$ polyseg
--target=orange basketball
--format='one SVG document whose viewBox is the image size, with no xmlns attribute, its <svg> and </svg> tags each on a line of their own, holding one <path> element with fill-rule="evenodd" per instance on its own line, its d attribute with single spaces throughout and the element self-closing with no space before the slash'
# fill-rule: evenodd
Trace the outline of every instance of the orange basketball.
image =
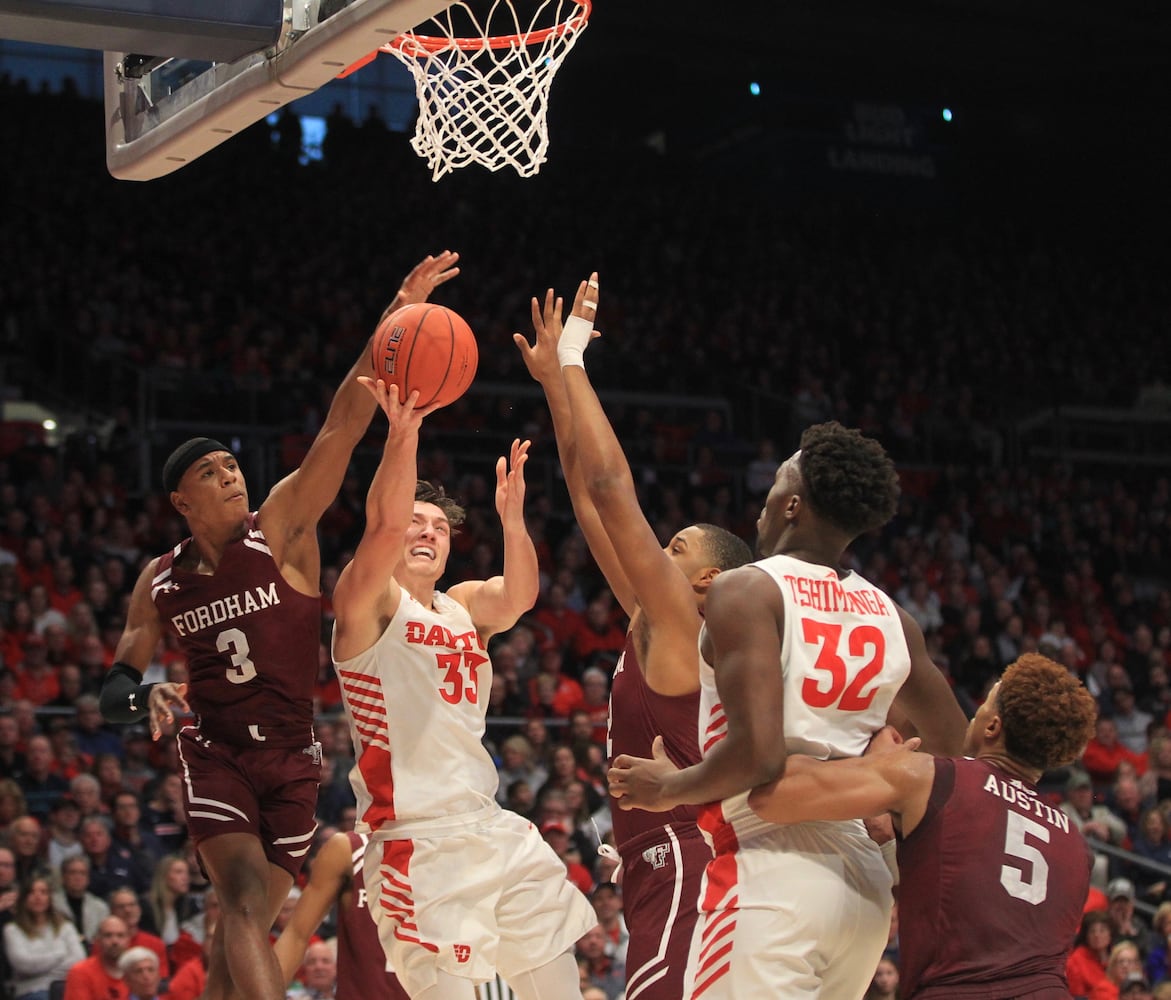
<svg viewBox="0 0 1171 1000">
<path fill-rule="evenodd" d="M 406 305 L 386 317 L 375 332 L 372 350 L 372 366 L 375 379 L 381 378 L 387 385 L 397 385 L 403 402 L 414 390 L 419 392 L 417 407 L 448 405 L 460 397 L 472 382 L 478 365 L 478 348 L 470 327 L 457 313 L 440 305 L 427 303 Z"/>
</svg>

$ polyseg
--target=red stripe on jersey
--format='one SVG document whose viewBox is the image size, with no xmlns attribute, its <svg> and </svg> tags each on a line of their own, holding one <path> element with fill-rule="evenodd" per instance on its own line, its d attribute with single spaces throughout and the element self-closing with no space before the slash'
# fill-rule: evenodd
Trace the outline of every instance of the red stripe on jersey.
<svg viewBox="0 0 1171 1000">
<path fill-rule="evenodd" d="M 376 830 L 386 822 L 396 819 L 394 800 L 394 785 L 391 764 L 391 753 L 379 745 L 368 745 L 360 750 L 358 761 L 358 768 L 372 800 L 370 807 L 366 810 L 361 818 L 371 829 Z"/>
<path fill-rule="evenodd" d="M 708 956 L 711 951 L 720 941 L 734 930 L 736 925 L 736 909 L 724 909 L 710 914 L 701 932 L 702 947 L 699 956 L 699 961 L 702 967 L 710 964 Z"/>
</svg>

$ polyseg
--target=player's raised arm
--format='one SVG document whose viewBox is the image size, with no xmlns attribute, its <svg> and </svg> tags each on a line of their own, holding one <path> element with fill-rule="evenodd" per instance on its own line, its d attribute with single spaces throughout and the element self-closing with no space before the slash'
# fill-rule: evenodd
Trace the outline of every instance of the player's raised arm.
<svg viewBox="0 0 1171 1000">
<path fill-rule="evenodd" d="M 898 611 L 906 638 L 912 667 L 894 702 L 895 713 L 908 719 L 923 742 L 923 748 L 933 754 L 949 756 L 959 755 L 962 751 L 967 721 L 952 690 L 943 675 L 928 654 L 923 634 L 918 624 L 901 606 Z"/>
<path fill-rule="evenodd" d="M 334 645 L 337 656 L 345 660 L 375 643 L 398 603 L 399 585 L 390 575 L 402 557 L 405 534 L 411 523 L 417 478 L 417 449 L 422 418 L 434 408 L 415 409 L 419 392 L 413 392 L 404 403 L 399 401 L 399 387 L 363 376 L 359 380 L 361 390 L 371 396 L 386 414 L 389 424 L 382 457 L 367 494 L 365 529 L 351 561 L 343 570 L 335 587 L 333 599 L 337 612 Z"/>
<path fill-rule="evenodd" d="M 376 405 L 371 393 L 358 382 L 359 377 L 371 375 L 370 344 L 368 340 L 335 394 L 324 422 L 300 467 L 277 484 L 261 507 L 261 526 L 278 562 L 289 562 L 316 588 L 319 568 L 315 534 L 317 522 L 338 493 L 354 448 L 367 430 Z M 409 273 L 383 317 L 402 305 L 425 301 L 433 289 L 459 274 L 457 253 L 445 251 L 436 257 L 428 256 Z"/>
<path fill-rule="evenodd" d="M 718 571 L 714 566 L 702 582 L 677 571 L 641 509 L 629 464 L 586 371 L 583 351 L 589 341 L 583 335 L 592 329 L 592 301 L 597 295 L 597 272 L 579 286 L 574 313 L 562 334 L 559 345 L 563 379 L 571 407 L 579 470 L 624 578 L 633 591 L 634 598 L 655 631 L 656 640 L 651 649 L 650 661 L 644 664 L 648 684 L 657 692 L 672 694 L 694 690 L 698 679 L 689 657 L 699 635 L 694 586 L 707 586 Z M 699 538 L 682 535 L 671 541 L 672 546 L 699 545 Z M 579 319 L 576 313 L 584 307 L 586 319 Z"/>
<path fill-rule="evenodd" d="M 780 591 L 764 573 L 748 566 L 722 573 L 713 583 L 707 599 L 705 652 L 714 669 L 728 734 L 708 751 L 702 762 L 678 771 L 665 758 L 649 761 L 619 755 L 609 772 L 610 790 L 624 808 L 643 808 L 661 812 L 682 804 L 702 804 L 722 800 L 778 778 L 785 769 L 786 748 L 779 720 L 783 719 L 784 695 L 780 653 L 784 610 Z"/>
<path fill-rule="evenodd" d="M 542 386 L 549 408 L 560 460 L 576 521 L 611 591 L 628 616 L 633 613 L 636 599 L 634 589 L 624 571 L 590 495 L 580 467 L 575 424 L 557 352 L 562 330 L 563 300 L 548 288 L 542 304 L 535 296 L 531 304 L 535 339 L 531 346 L 521 333 L 514 334 L 514 340 L 532 377 Z M 583 281 L 574 300 L 571 316 L 585 322 L 591 322 L 597 306 L 596 292 L 592 298 L 587 297 L 588 284 Z"/>
<path fill-rule="evenodd" d="M 525 492 L 524 469 L 528 457 L 529 441 L 513 440 L 508 459 L 502 456 L 497 460 L 495 504 L 502 523 L 504 543 L 504 573 L 485 581 L 471 581 L 451 587 L 450 596 L 465 605 L 484 642 L 492 635 L 510 628 L 536 601 L 539 591 L 539 571 L 536 551 L 524 521 L 524 504 Z"/>
<path fill-rule="evenodd" d="M 313 859 L 309 880 L 295 906 L 288 922 L 273 946 L 286 984 L 291 983 L 303 961 L 310 940 L 335 902 L 352 869 L 352 852 L 347 834 L 339 833 L 332 836 Z"/>
</svg>

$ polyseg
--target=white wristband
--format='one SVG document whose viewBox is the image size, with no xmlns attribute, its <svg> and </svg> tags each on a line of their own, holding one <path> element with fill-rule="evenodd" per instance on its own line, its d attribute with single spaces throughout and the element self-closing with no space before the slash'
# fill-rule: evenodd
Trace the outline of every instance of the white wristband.
<svg viewBox="0 0 1171 1000">
<path fill-rule="evenodd" d="M 565 367 L 575 365 L 584 369 L 584 351 L 590 340 L 593 329 L 593 325 L 591 321 L 579 316 L 570 316 L 563 326 L 563 330 L 558 343 L 558 359 L 561 367 Z"/>
</svg>

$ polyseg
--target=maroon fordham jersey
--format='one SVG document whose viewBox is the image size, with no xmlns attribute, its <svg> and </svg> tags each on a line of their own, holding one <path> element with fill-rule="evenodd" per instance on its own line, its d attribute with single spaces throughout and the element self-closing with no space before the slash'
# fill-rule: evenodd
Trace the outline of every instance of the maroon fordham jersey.
<svg viewBox="0 0 1171 1000">
<path fill-rule="evenodd" d="M 683 696 L 668 696 L 655 693 L 646 683 L 634 645 L 632 633 L 628 632 L 623 652 L 617 664 L 611 687 L 608 747 L 610 759 L 622 753 L 650 759 L 655 735 L 663 736 L 667 755 L 677 767 L 684 768 L 701 761 L 698 740 L 699 691 Z M 652 830 L 676 823 L 695 823 L 697 807 L 681 806 L 665 813 L 612 809 L 615 841 L 620 851 L 624 844 Z M 698 683 L 698 645 L 695 668 Z"/>
<path fill-rule="evenodd" d="M 1065 976 L 1066 959 L 1078 930 L 1089 883 L 1092 858 L 1086 843 L 1065 814 L 1040 799 L 1035 788 L 984 760 L 938 758 L 925 817 L 898 847 L 900 976 L 902 995 L 913 1000 L 1013 997 L 1044 989 L 1068 991 Z"/>
<path fill-rule="evenodd" d="M 172 631 L 187 659 L 190 678 L 187 700 L 205 737 L 232 745 L 303 748 L 312 743 L 313 695 L 321 636 L 321 598 L 301 594 L 284 580 L 253 514 L 249 514 L 244 537 L 227 545 L 214 575 L 199 574 L 176 567 L 174 562 L 191 542 L 190 537 L 159 558 L 151 594 L 164 626 Z"/>
<path fill-rule="evenodd" d="M 386 971 L 386 960 L 375 922 L 367 907 L 363 876 L 363 862 L 367 840 L 362 836 L 349 831 L 352 862 L 352 882 L 347 902 L 340 901 L 337 910 L 337 944 L 338 948 L 336 1000 L 410 1000 L 394 974 Z"/>
</svg>

